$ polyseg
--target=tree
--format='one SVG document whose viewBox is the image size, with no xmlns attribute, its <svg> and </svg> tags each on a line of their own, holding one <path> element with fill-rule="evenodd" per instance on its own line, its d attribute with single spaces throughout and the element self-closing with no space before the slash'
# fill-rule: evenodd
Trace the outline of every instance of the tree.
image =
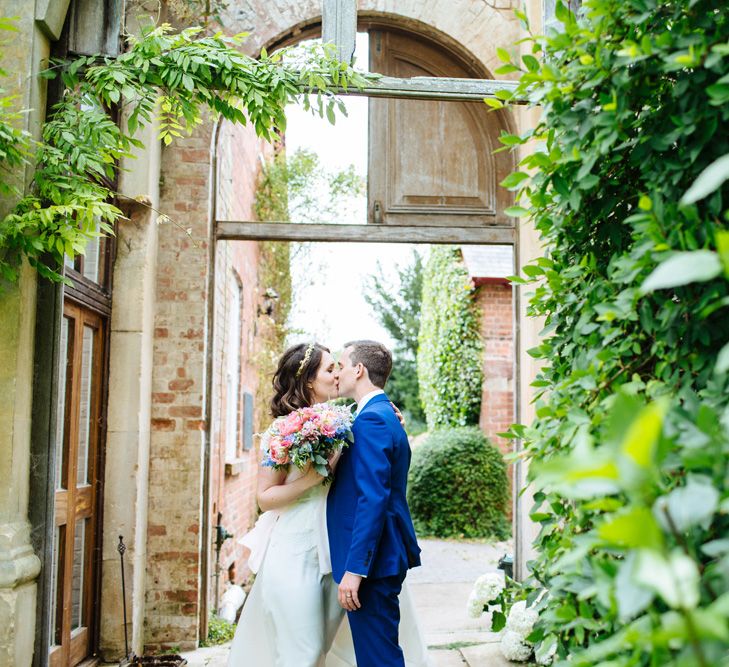
<svg viewBox="0 0 729 667">
<path fill-rule="evenodd" d="M 269 222 L 287 222 L 293 220 L 319 219 L 336 220 L 337 207 L 342 201 L 363 194 L 365 182 L 355 171 L 353 165 L 341 170 L 329 171 L 322 165 L 318 155 L 311 151 L 300 149 L 290 154 L 281 149 L 262 168 L 257 185 L 255 203 L 255 212 L 257 220 Z M 287 243 L 263 240 L 259 242 L 259 282 L 266 289 L 273 289 L 277 295 L 275 314 L 258 330 L 262 343 L 255 363 L 259 379 L 256 404 L 267 409 L 273 392 L 270 380 L 274 373 L 289 332 L 288 319 L 297 291 L 303 289 L 302 284 L 292 285 L 291 266 L 294 258 L 302 258 L 310 243 Z"/>
<path fill-rule="evenodd" d="M 512 435 L 522 438 L 536 501 L 531 517 L 540 524 L 528 601 L 536 603 L 541 616 L 531 636 L 539 660 L 556 648 L 559 663 L 575 666 L 725 665 L 729 643 L 729 454 L 729 186 L 729 14 L 721 0 L 587 0 L 577 17 L 558 2 L 559 29 L 528 40 L 533 50 L 515 63 L 502 51 L 506 66 L 496 73 L 522 71 L 515 96 L 527 96 L 543 110 L 538 126 L 522 135 L 503 135 L 502 141 L 508 148 L 536 140 L 536 148 L 502 184 L 516 192 L 519 204 L 511 213 L 529 216 L 542 238 L 547 253 L 524 269 L 523 282 L 536 281 L 528 312 L 546 320 L 545 338 L 529 353 L 543 363 L 535 383 L 537 420 L 529 428 L 515 427 Z"/>
<path fill-rule="evenodd" d="M 388 394 L 397 405 L 407 412 L 410 418 L 418 423 L 424 422 L 425 418 L 420 399 L 416 364 L 420 321 L 423 274 L 423 262 L 420 254 L 414 249 L 409 263 L 397 269 L 398 286 L 394 289 L 378 262 L 377 273 L 372 275 L 367 282 L 364 298 L 373 310 L 378 320 L 395 341 L 393 368 L 388 385 Z M 410 430 L 418 425 L 409 424 Z"/>
</svg>

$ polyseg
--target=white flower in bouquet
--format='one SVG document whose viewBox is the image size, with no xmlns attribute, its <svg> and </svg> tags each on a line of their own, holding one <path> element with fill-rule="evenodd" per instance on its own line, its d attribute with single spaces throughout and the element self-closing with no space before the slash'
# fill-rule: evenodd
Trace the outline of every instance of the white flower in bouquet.
<svg viewBox="0 0 729 667">
<path fill-rule="evenodd" d="M 479 577 L 474 584 L 474 592 L 485 604 L 494 600 L 504 591 L 504 584 L 503 577 L 496 573 L 487 573 Z"/>
<path fill-rule="evenodd" d="M 532 656 L 532 648 L 531 644 L 527 643 L 519 633 L 511 630 L 505 630 L 501 639 L 500 648 L 503 655 L 507 660 L 518 662 L 526 662 Z"/>
<path fill-rule="evenodd" d="M 506 629 L 520 635 L 525 640 L 531 633 L 538 618 L 538 613 L 535 609 L 526 607 L 526 601 L 522 600 L 513 605 L 510 610 L 506 623 Z"/>
</svg>

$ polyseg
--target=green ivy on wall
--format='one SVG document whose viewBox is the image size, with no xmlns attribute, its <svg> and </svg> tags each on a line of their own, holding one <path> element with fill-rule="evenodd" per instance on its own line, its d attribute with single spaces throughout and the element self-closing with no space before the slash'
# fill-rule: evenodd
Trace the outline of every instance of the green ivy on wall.
<svg viewBox="0 0 729 667">
<path fill-rule="evenodd" d="M 524 268 L 524 283 L 535 281 L 528 313 L 547 322 L 541 344 L 528 352 L 544 364 L 536 380 L 536 420 L 529 428 L 513 427 L 514 436 L 522 438 L 536 501 L 531 518 L 540 525 L 530 585 L 541 618 L 531 636 L 538 660 L 547 660 L 555 647 L 557 664 L 573 666 L 716 666 L 729 664 L 729 223 L 729 14 L 722 0 L 586 0 L 577 17 L 558 1 L 559 29 L 527 40 L 532 50 L 515 63 L 504 49 L 499 52 L 506 64 L 497 73 L 522 72 L 516 96 L 527 96 L 543 110 L 538 125 L 523 135 L 502 135 L 505 147 L 536 141 L 535 149 L 501 185 L 516 191 L 519 205 L 510 212 L 531 218 L 546 247 L 546 255 Z"/>
<path fill-rule="evenodd" d="M 483 375 L 482 370 L 482 345 L 477 308 L 474 302 L 474 287 L 457 248 L 441 246 L 432 249 L 425 268 L 417 360 L 420 394 L 429 429 L 446 426 L 462 426 L 479 423 Z"/>
</svg>

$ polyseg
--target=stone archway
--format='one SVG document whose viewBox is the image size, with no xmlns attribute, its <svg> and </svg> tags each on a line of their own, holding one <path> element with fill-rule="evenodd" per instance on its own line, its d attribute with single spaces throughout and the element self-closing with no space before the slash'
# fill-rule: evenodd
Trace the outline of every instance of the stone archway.
<svg viewBox="0 0 729 667">
<path fill-rule="evenodd" d="M 334 225 L 265 223 L 232 221 L 219 218 L 216 224 L 216 240 L 240 240 L 249 239 L 327 241 L 355 241 L 430 242 L 434 243 L 517 244 L 518 232 L 513 220 L 502 218 L 492 220 L 492 225 L 486 229 L 451 222 L 452 227 L 434 226 L 361 225 L 362 229 L 355 229 L 357 225 Z M 475 78 L 490 78 L 491 74 L 488 67 L 460 44 L 458 40 L 417 19 L 384 12 L 373 11 L 360 16 L 360 29 L 404 34 L 428 43 L 433 50 L 439 49 L 458 62 L 463 72 L 452 76 L 471 76 Z M 314 15 L 310 20 L 302 22 L 278 35 L 274 35 L 264 46 L 269 51 L 301 41 L 318 37 L 321 32 L 321 18 Z M 499 145 L 495 138 L 500 131 L 514 132 L 517 124 L 509 114 L 503 113 L 488 115 L 488 109 L 482 105 L 484 123 L 491 133 L 491 143 L 481 149 L 489 155 Z M 497 159 L 501 161 L 500 174 L 491 184 L 492 191 L 496 193 L 498 182 L 515 167 L 513 155 L 502 152 Z M 507 195 L 500 203 L 499 212 L 512 203 Z M 221 148 L 216 141 L 216 150 Z M 375 67 L 373 71 L 384 71 Z M 493 159 L 489 167 L 494 168 Z M 436 71 L 431 76 L 439 76 Z"/>
<path fill-rule="evenodd" d="M 135 627 L 136 636 L 152 648 L 173 644 L 189 648 L 205 630 L 211 554 L 209 487 L 209 464 L 211 417 L 210 388 L 212 349 L 212 321 L 211 296 L 215 293 L 214 274 L 215 260 L 213 235 L 217 165 L 225 162 L 224 152 L 235 144 L 236 130 L 222 146 L 212 124 L 201 126 L 192 138 L 163 149 L 162 180 L 158 209 L 173 212 L 178 221 L 203 243 L 195 246 L 182 234 L 160 236 L 155 278 L 157 295 L 153 326 L 151 384 L 151 423 L 149 465 L 149 519 L 139 543 L 146 545 L 146 553 L 138 553 L 135 576 L 140 588 L 134 616 L 138 624 L 147 616 L 147 628 Z M 431 40 L 462 60 L 476 76 L 487 76 L 498 65 L 497 46 L 507 47 L 523 36 L 508 3 L 462 0 L 432 9 L 427 3 L 405 2 L 395 12 L 392 1 L 368 1 L 360 3 L 360 16 L 372 25 L 396 27 L 414 32 L 421 31 Z M 232 32 L 254 29 L 245 48 L 251 53 L 313 35 L 320 29 L 320 3 L 316 0 L 304 2 L 249 0 L 239 12 L 231 11 L 225 28 Z M 488 229 L 492 237 L 472 236 L 471 243 L 504 242 L 501 228 Z M 467 231 L 454 228 L 450 242 L 468 241 Z M 234 234 L 234 238 L 270 238 L 270 230 L 261 229 L 258 236 Z M 508 242 L 517 245 L 521 231 L 513 226 Z M 255 156 L 249 151 L 247 171 L 255 167 Z M 310 239 L 316 230 L 309 224 L 304 232 Z M 519 125 L 508 118 L 505 130 Z M 199 499 L 192 499 L 196 488 L 203 489 Z M 118 637 L 110 637 L 110 644 L 118 643 Z"/>
</svg>

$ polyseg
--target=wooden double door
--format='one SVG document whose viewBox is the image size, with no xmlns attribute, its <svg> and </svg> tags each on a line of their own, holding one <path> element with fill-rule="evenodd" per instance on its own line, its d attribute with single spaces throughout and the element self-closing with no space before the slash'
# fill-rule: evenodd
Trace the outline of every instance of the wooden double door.
<svg viewBox="0 0 729 667">
<path fill-rule="evenodd" d="M 53 667 L 69 667 L 84 662 L 93 654 L 95 645 L 94 636 L 98 603 L 100 454 L 102 435 L 102 407 L 105 359 L 105 334 L 106 318 L 91 309 L 66 299 L 62 324 L 58 418 L 54 522 L 55 527 L 51 583 L 51 596 L 49 664 Z"/>
</svg>

